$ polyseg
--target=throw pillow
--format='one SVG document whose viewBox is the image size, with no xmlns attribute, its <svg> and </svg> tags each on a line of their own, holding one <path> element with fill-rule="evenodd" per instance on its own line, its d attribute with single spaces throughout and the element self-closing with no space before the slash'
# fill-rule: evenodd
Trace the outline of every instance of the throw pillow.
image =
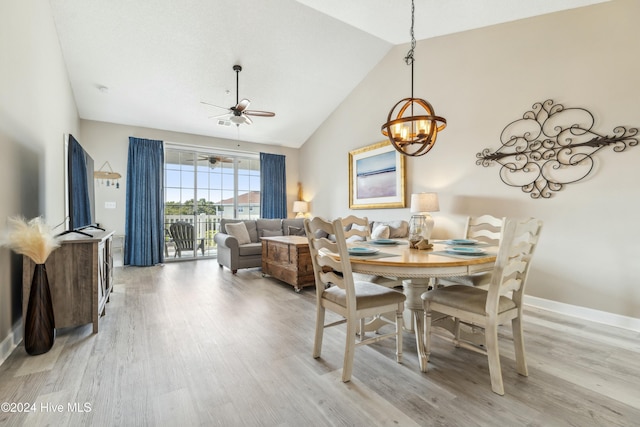
<svg viewBox="0 0 640 427">
<path fill-rule="evenodd" d="M 388 238 L 404 238 L 408 237 L 408 233 L 409 231 L 407 222 L 402 220 L 396 220 L 398 221 L 380 222 L 374 222 L 373 229 L 377 228 L 379 226 L 388 226 L 390 231 Z"/>
<path fill-rule="evenodd" d="M 262 237 L 266 237 L 283 236 L 283 234 L 282 230 L 271 230 L 265 229 L 267 230 L 262 230 Z"/>
<path fill-rule="evenodd" d="M 355 224 L 352 224 L 351 228 L 360 231 L 365 231 L 367 230 L 367 226 Z"/>
<path fill-rule="evenodd" d="M 390 230 L 389 226 L 383 225 L 379 225 L 374 228 L 374 229 L 372 233 L 372 239 L 385 239 L 389 238 L 390 234 Z"/>
<path fill-rule="evenodd" d="M 288 228 L 288 235 L 297 236 L 306 236 L 304 229 L 302 228 L 290 226 Z"/>
<path fill-rule="evenodd" d="M 237 239 L 239 245 L 247 244 L 251 242 L 247 228 L 244 222 L 239 222 L 235 223 L 226 223 L 225 228 L 226 232 Z"/>
</svg>

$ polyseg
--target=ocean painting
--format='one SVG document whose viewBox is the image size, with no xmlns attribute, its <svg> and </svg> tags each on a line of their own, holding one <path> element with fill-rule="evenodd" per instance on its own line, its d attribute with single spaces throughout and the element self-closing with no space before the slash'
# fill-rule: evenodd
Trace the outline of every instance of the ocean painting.
<svg viewBox="0 0 640 427">
<path fill-rule="evenodd" d="M 356 190 L 358 199 L 364 199 L 397 196 L 396 181 L 396 151 L 390 151 L 388 152 L 356 160 Z"/>
</svg>

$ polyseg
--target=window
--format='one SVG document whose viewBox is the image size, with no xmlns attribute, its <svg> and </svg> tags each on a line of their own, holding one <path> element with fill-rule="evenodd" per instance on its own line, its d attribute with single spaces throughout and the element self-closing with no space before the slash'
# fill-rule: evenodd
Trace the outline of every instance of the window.
<svg viewBox="0 0 640 427">
<path fill-rule="evenodd" d="M 194 225 L 194 241 L 195 249 L 204 239 L 205 257 L 215 256 L 215 246 L 213 238 L 218 229 L 221 218 L 255 219 L 259 217 L 260 209 L 260 162 L 258 156 L 210 152 L 203 148 L 187 148 L 176 145 L 166 144 L 165 151 L 165 222 L 167 241 L 167 260 L 175 258 L 175 249 L 172 244 L 172 237 L 169 231 L 170 225 L 178 221 L 186 222 Z M 195 251 L 182 252 L 180 257 L 195 257 L 203 253 Z"/>
</svg>

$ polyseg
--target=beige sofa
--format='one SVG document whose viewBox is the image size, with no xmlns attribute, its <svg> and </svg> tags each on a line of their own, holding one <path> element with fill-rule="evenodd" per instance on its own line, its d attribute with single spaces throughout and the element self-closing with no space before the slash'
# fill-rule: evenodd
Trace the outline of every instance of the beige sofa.
<svg viewBox="0 0 640 427">
<path fill-rule="evenodd" d="M 236 274 L 238 269 L 260 267 L 261 263 L 262 248 L 261 237 L 300 235 L 304 236 L 303 219 L 259 219 L 255 220 L 221 219 L 220 230 L 214 237 L 217 247 L 217 259 L 220 267 L 226 267 Z M 248 242 L 242 228 L 232 226 L 227 229 L 227 224 L 237 224 L 244 223 L 248 237 Z"/>
</svg>

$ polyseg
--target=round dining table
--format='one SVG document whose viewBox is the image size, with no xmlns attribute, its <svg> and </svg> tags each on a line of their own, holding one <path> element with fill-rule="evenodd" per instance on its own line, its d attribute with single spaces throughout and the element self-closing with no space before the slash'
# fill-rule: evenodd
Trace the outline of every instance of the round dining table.
<svg viewBox="0 0 640 427">
<path fill-rule="evenodd" d="M 431 249 L 422 250 L 409 247 L 408 243 L 404 241 L 399 241 L 394 244 L 375 244 L 375 241 L 350 244 L 350 248 L 358 247 L 368 248 L 350 256 L 350 261 L 353 272 L 370 275 L 396 278 L 402 281 L 403 292 L 406 296 L 405 309 L 409 310 L 412 324 L 407 329 L 414 329 L 420 367 L 421 371 L 426 372 L 427 366 L 427 357 L 424 345 L 424 313 L 421 295 L 431 287 L 436 286 L 436 278 L 442 278 L 468 275 L 492 270 L 496 259 L 497 247 L 493 246 L 481 246 L 474 255 L 464 255 L 456 252 L 464 252 L 464 248 L 457 251 L 445 241 L 434 241 Z M 379 327 L 374 321 L 370 329 L 374 330 Z"/>
</svg>

